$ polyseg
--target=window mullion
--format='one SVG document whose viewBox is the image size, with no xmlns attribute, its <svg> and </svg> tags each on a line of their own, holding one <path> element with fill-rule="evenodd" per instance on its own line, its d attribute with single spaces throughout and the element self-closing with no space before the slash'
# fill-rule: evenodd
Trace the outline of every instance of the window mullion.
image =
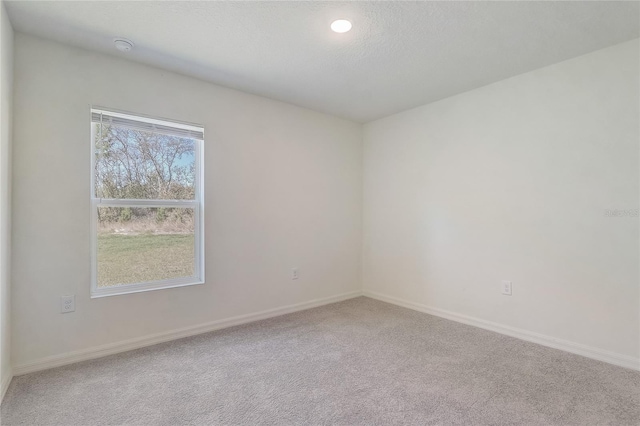
<svg viewBox="0 0 640 426">
<path fill-rule="evenodd" d="M 96 205 L 100 207 L 165 207 L 169 208 L 174 207 L 189 207 L 194 208 L 198 206 L 198 201 L 194 200 L 170 200 L 148 199 L 109 199 L 99 198 L 95 200 Z"/>
</svg>

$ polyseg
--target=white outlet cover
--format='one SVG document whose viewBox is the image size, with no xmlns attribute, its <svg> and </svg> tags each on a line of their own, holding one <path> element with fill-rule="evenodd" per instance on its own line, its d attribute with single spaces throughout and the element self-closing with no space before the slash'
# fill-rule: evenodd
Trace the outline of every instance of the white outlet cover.
<svg viewBox="0 0 640 426">
<path fill-rule="evenodd" d="M 503 280 L 502 283 L 502 294 L 505 295 L 512 295 L 512 283 L 511 281 Z"/>
<path fill-rule="evenodd" d="M 67 296 L 61 296 L 61 304 L 60 311 L 61 313 L 65 313 L 74 312 L 75 310 L 75 295 L 69 295 Z"/>
<path fill-rule="evenodd" d="M 291 273 L 291 278 L 292 280 L 296 280 L 299 279 L 299 269 L 297 268 L 292 268 Z"/>
</svg>

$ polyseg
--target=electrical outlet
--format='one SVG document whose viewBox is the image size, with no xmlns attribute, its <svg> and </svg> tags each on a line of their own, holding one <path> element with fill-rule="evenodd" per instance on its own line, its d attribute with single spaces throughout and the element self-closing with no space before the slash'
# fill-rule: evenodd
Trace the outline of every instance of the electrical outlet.
<svg viewBox="0 0 640 426">
<path fill-rule="evenodd" d="M 513 282 L 504 280 L 503 282 L 502 280 L 502 294 L 505 295 L 512 295 L 512 283 Z"/>
<path fill-rule="evenodd" d="M 299 269 L 297 268 L 292 268 L 291 273 L 291 278 L 292 280 L 296 280 L 299 279 Z"/>
<path fill-rule="evenodd" d="M 75 295 L 71 295 L 67 296 L 62 296 L 61 299 L 61 313 L 65 313 L 74 312 L 75 310 Z"/>
</svg>

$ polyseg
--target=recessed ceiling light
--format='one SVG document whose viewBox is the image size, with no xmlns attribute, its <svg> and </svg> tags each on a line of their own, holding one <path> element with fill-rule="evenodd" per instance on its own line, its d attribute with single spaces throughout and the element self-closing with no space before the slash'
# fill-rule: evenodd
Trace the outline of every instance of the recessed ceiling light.
<svg viewBox="0 0 640 426">
<path fill-rule="evenodd" d="M 331 23 L 331 28 L 334 32 L 339 33 L 345 33 L 349 31 L 352 27 L 352 25 L 350 21 L 341 19 L 342 20 L 336 20 Z"/>
<path fill-rule="evenodd" d="M 129 40 L 121 38 L 116 38 L 118 39 L 114 39 L 114 44 L 117 49 L 123 52 L 128 52 L 132 50 L 134 46 L 133 42 Z"/>
</svg>

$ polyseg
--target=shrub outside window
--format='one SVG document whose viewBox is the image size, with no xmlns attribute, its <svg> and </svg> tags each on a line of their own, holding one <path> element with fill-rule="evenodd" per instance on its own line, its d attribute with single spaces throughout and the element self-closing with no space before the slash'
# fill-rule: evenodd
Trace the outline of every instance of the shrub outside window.
<svg viewBox="0 0 640 426">
<path fill-rule="evenodd" d="M 201 126 L 157 119 L 99 108 L 91 108 L 92 166 L 91 219 L 92 227 L 92 270 L 91 297 L 98 297 L 204 283 L 202 160 L 204 130 Z"/>
</svg>

